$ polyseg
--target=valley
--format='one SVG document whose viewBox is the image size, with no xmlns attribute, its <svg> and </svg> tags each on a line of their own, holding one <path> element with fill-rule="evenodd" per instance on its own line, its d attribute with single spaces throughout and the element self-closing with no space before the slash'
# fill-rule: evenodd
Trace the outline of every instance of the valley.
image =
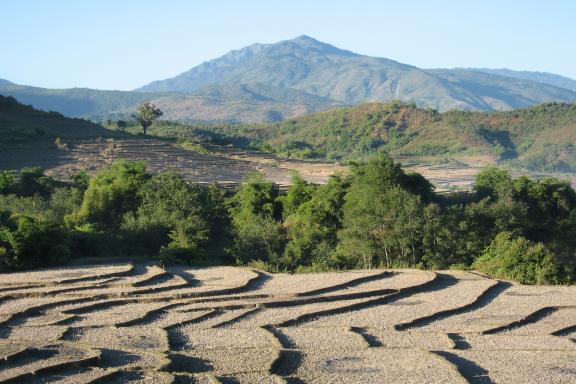
<svg viewBox="0 0 576 384">
<path fill-rule="evenodd" d="M 247 1 L 189 2 L 103 1 L 91 2 L 20 0 L 2 4 L 0 89 L 0 384 L 576 384 L 576 92 L 574 2 L 376 2 Z"/>
</svg>

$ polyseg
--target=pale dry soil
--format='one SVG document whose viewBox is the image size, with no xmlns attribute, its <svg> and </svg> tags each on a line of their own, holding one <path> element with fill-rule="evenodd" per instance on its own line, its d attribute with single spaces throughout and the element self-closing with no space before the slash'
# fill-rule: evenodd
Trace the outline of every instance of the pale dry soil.
<svg viewBox="0 0 576 384">
<path fill-rule="evenodd" d="M 528 286 L 491 279 L 476 273 L 459 271 L 369 270 L 307 274 L 272 274 L 248 268 L 224 267 L 201 268 L 118 263 L 113 265 L 94 265 L 0 275 L 0 383 L 418 383 L 576 383 L 576 286 Z"/>
</svg>

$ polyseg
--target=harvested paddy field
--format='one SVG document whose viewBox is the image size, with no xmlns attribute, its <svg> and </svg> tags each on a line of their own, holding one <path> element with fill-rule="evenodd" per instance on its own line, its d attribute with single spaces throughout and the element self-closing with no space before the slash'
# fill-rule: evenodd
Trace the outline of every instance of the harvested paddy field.
<svg viewBox="0 0 576 384">
<path fill-rule="evenodd" d="M 417 383 L 576 383 L 576 286 L 524 286 L 462 271 L 370 270 L 293 275 L 268 273 L 247 268 L 221 267 L 207 268 L 173 267 L 162 268 L 152 264 L 117 264 L 79 267 L 0 275 L 0 383 Z"/>
<path fill-rule="evenodd" d="M 203 184 L 215 184 L 225 188 L 235 187 L 241 183 L 247 173 L 255 171 L 263 173 L 266 179 L 277 184 L 283 189 L 287 189 L 292 183 L 292 172 L 297 171 L 308 183 L 325 184 L 331 174 L 349 174 L 350 168 L 337 162 L 289 159 L 266 153 L 230 147 L 208 146 L 202 153 L 186 149 L 172 142 L 159 139 L 134 137 L 68 141 L 65 148 L 60 148 L 52 142 L 34 142 L 1 149 L 0 154 L 0 170 L 37 166 L 43 168 L 47 174 L 57 179 L 69 180 L 73 174 L 83 170 L 93 173 L 117 160 L 124 159 L 132 161 L 143 160 L 147 162 L 147 169 L 151 172 L 175 172 L 192 182 Z M 438 192 L 461 190 L 471 190 L 476 176 L 484 166 L 495 164 L 496 160 L 489 156 L 466 156 L 452 159 L 452 164 L 433 165 L 437 158 L 400 158 L 406 171 L 421 173 L 433 184 Z M 524 171 L 511 171 L 515 177 L 523 175 L 538 179 L 547 176 L 554 176 L 570 182 L 576 187 L 576 176 L 572 174 L 542 174 Z"/>
</svg>

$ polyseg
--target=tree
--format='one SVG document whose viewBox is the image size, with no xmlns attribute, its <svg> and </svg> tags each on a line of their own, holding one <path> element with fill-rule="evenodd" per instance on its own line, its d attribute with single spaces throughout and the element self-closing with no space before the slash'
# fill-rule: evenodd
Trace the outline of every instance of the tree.
<svg viewBox="0 0 576 384">
<path fill-rule="evenodd" d="M 366 164 L 356 166 L 353 170 L 352 180 L 343 205 L 343 229 L 338 232 L 339 243 L 335 253 L 336 262 L 345 266 L 358 266 L 371 269 L 375 264 L 389 266 L 397 265 L 416 264 L 419 260 L 419 248 L 422 205 L 420 196 L 414 194 L 409 191 L 405 175 L 398 164 L 395 164 L 387 154 L 381 153 L 369 160 Z"/>
<path fill-rule="evenodd" d="M 286 231 L 286 238 L 287 242 L 281 262 L 283 267 L 294 269 L 299 266 L 320 268 L 324 269 L 330 266 L 330 256 L 337 243 L 337 233 L 341 228 L 341 213 L 348 182 L 337 176 L 332 176 L 327 183 L 309 192 L 310 198 L 293 207 L 291 213 L 287 215 L 283 224 Z M 301 186 L 294 184 L 289 191 L 288 195 L 292 192 L 292 197 L 297 195 L 296 191 L 301 190 Z"/>
<path fill-rule="evenodd" d="M 16 184 L 17 180 L 16 172 L 14 171 L 6 170 L 4 171 L 0 171 L 0 194 L 7 193 L 9 193 L 11 188 Z"/>
<path fill-rule="evenodd" d="M 0 269 L 4 268 L 15 269 L 25 269 L 41 267 L 47 267 L 67 260 L 70 255 L 70 251 L 67 245 L 67 235 L 60 227 L 47 223 L 39 222 L 30 217 L 20 216 L 13 219 L 8 217 L 6 213 L 0 212 Z"/>
<path fill-rule="evenodd" d="M 481 172 L 476 175 L 474 188 L 478 195 L 482 198 L 489 196 L 490 197 L 495 198 L 501 195 L 511 193 L 513 188 L 513 183 L 512 179 L 507 171 L 494 167 L 486 167 Z"/>
<path fill-rule="evenodd" d="M 298 207 L 312 198 L 315 187 L 306 181 L 295 171 L 292 175 L 292 185 L 286 194 L 287 195 L 280 196 L 277 200 L 282 204 L 282 208 L 283 217 L 286 218 L 295 211 Z"/>
<path fill-rule="evenodd" d="M 153 104 L 146 102 L 138 107 L 137 114 L 133 115 L 138 124 L 142 126 L 144 135 L 147 135 L 147 130 L 154 120 L 163 115 L 163 112 L 157 107 Z"/>
<path fill-rule="evenodd" d="M 268 262 L 273 262 L 277 260 L 282 246 L 283 237 L 282 228 L 279 221 L 281 214 L 280 205 L 277 201 L 279 191 L 277 185 L 264 180 L 263 175 L 258 173 L 248 174 L 240 188 L 230 200 L 230 216 L 232 223 L 235 257 L 240 264 L 253 260 L 260 260 Z"/>
<path fill-rule="evenodd" d="M 146 252 L 156 253 L 163 247 L 167 247 L 171 250 L 175 250 L 183 261 L 197 260 L 201 256 L 208 256 L 209 250 L 213 256 L 221 256 L 226 245 L 229 225 L 223 193 L 214 186 L 208 187 L 196 184 L 190 184 L 179 175 L 174 173 L 161 173 L 154 176 L 143 185 L 139 192 L 141 203 L 136 211 L 127 213 L 123 218 L 122 229 L 129 233 L 134 243 Z"/>
</svg>

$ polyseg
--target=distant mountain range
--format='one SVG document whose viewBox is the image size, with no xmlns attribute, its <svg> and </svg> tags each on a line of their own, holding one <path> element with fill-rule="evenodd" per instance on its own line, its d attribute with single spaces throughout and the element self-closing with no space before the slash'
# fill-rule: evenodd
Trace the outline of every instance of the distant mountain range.
<svg viewBox="0 0 576 384">
<path fill-rule="evenodd" d="M 0 81 L 0 95 L 12 96 L 21 102 L 46 111 L 56 111 L 70 117 L 83 117 L 98 121 L 124 119 L 129 119 L 139 104 L 149 101 L 160 107 L 164 113 L 164 119 L 179 121 L 212 121 L 253 123 L 265 121 L 276 121 L 342 105 L 336 101 L 299 91 L 258 84 L 226 85 L 215 87 L 207 87 L 190 94 L 171 92 L 143 92 L 98 90 L 83 88 L 61 89 L 50 89 L 18 85 Z"/>
<path fill-rule="evenodd" d="M 576 80 L 555 74 L 543 72 L 523 71 L 516 71 L 504 68 L 500 69 L 476 68 L 471 68 L 468 70 L 473 70 L 501 76 L 529 80 L 571 90 L 576 92 Z"/>
<path fill-rule="evenodd" d="M 13 96 L 20 101 L 45 110 L 54 110 L 73 117 L 86 117 L 98 120 L 128 118 L 137 105 L 145 101 L 151 101 L 160 106 L 165 113 L 164 118 L 174 120 L 233 121 L 250 123 L 265 121 L 276 121 L 326 109 L 370 101 L 412 100 L 420 107 L 428 107 L 443 111 L 457 109 L 477 111 L 494 111 L 515 109 L 551 101 L 576 102 L 576 81 L 558 75 L 536 72 L 520 72 L 503 69 L 422 69 L 387 59 L 364 56 L 323 43 L 307 36 L 302 36 L 273 44 L 255 44 L 199 65 L 171 79 L 155 81 L 134 91 L 104 91 L 88 89 L 47 89 L 17 85 L 0 79 L 0 94 Z"/>
</svg>

